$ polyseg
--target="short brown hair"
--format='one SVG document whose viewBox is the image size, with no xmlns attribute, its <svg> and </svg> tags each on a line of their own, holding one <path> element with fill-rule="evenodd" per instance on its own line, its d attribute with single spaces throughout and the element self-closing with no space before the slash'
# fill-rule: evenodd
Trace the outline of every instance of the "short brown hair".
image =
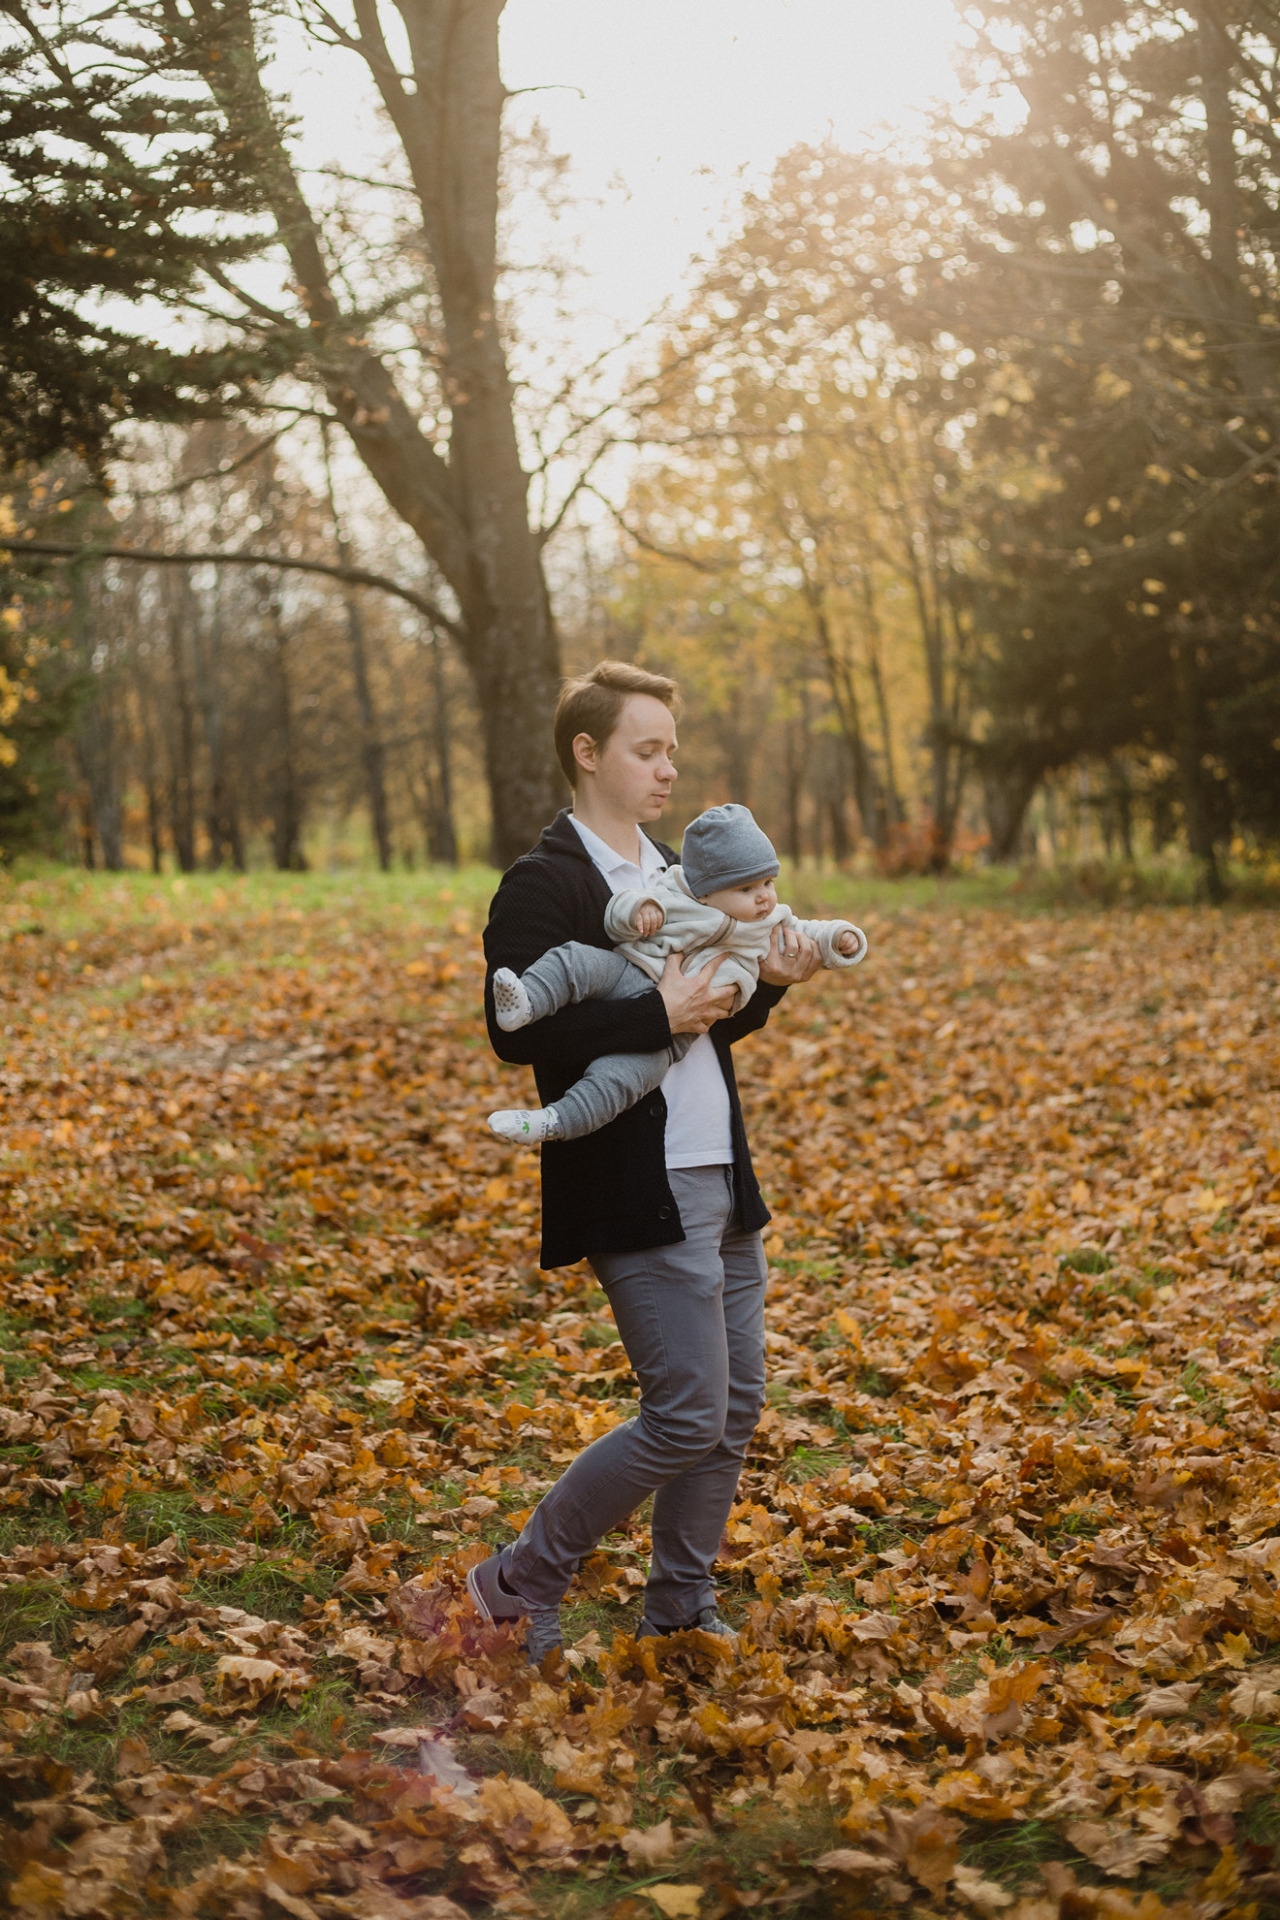
<svg viewBox="0 0 1280 1920">
<path fill-rule="evenodd" d="M 578 768 L 573 751 L 574 738 L 585 733 L 602 749 L 616 728 L 626 699 L 635 693 L 656 698 L 674 712 L 677 706 L 677 688 L 674 680 L 622 661 L 603 660 L 584 676 L 565 681 L 554 716 L 554 743 L 558 759 L 570 787 L 576 787 Z"/>
</svg>

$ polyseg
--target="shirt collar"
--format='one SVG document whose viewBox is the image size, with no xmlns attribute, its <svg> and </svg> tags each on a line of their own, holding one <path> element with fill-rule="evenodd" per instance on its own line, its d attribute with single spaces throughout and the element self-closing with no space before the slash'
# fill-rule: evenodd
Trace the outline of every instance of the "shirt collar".
<svg viewBox="0 0 1280 1920">
<path fill-rule="evenodd" d="M 665 869 L 665 862 L 656 845 L 638 828 L 639 860 L 632 860 L 621 854 L 581 821 L 576 815 L 570 814 L 570 819 L 592 861 L 602 873 L 608 875 L 622 868 L 638 869 L 645 878 Z"/>
</svg>

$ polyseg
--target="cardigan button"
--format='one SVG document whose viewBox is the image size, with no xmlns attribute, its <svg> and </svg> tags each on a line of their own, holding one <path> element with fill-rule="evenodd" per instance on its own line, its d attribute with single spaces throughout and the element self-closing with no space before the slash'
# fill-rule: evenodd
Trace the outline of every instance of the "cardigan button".
<svg viewBox="0 0 1280 1920">
<path fill-rule="evenodd" d="M 657 1216 L 659 1220 L 666 1220 L 670 1218 L 672 1214 L 672 1206 L 664 1204 L 658 1208 Z"/>
<path fill-rule="evenodd" d="M 656 1101 L 650 1105 L 649 1112 L 652 1118 L 660 1118 L 663 1112 L 663 1108 L 660 1101 Z"/>
</svg>

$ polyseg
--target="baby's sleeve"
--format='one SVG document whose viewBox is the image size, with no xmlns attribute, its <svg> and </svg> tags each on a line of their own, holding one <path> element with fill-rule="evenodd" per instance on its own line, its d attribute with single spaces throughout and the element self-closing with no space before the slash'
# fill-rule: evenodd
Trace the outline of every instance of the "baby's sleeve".
<svg viewBox="0 0 1280 1920">
<path fill-rule="evenodd" d="M 848 969 L 860 963 L 869 949 L 866 934 L 852 923 L 842 920 L 801 920 L 792 914 L 787 924 L 806 934 L 818 944 L 823 966 L 835 970 Z M 844 954 L 838 945 L 841 935 L 852 932 L 857 938 L 853 954 Z"/>
<path fill-rule="evenodd" d="M 611 940 L 622 941 L 633 939 L 637 936 L 636 917 L 641 906 L 656 906 L 665 923 L 666 912 L 660 899 L 653 892 L 625 889 L 612 896 L 605 910 L 604 920 L 605 930 Z"/>
</svg>

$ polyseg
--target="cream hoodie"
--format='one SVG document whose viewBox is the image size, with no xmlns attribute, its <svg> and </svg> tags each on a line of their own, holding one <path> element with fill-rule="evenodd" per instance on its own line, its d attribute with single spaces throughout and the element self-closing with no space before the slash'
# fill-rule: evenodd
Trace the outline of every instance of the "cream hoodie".
<svg viewBox="0 0 1280 1920">
<path fill-rule="evenodd" d="M 713 956 L 722 962 L 714 977 L 717 985 L 730 978 L 737 990 L 730 1012 L 737 1012 L 755 992 L 761 961 L 769 952 L 773 928 L 780 925 L 801 931 L 817 942 L 825 968 L 845 969 L 860 963 L 868 948 L 863 931 L 842 920 L 800 921 L 785 904 L 780 903 L 766 918 L 743 923 L 693 897 L 679 865 L 662 872 L 647 891 L 623 890 L 612 896 L 605 912 L 605 930 L 627 959 L 658 981 L 670 953 L 683 954 L 682 969 L 687 974 L 704 968 Z M 636 935 L 636 916 L 641 905 L 657 905 L 665 917 L 657 934 L 643 940 Z M 852 956 L 841 954 L 836 941 L 847 930 L 856 934 L 859 944 Z"/>
</svg>

